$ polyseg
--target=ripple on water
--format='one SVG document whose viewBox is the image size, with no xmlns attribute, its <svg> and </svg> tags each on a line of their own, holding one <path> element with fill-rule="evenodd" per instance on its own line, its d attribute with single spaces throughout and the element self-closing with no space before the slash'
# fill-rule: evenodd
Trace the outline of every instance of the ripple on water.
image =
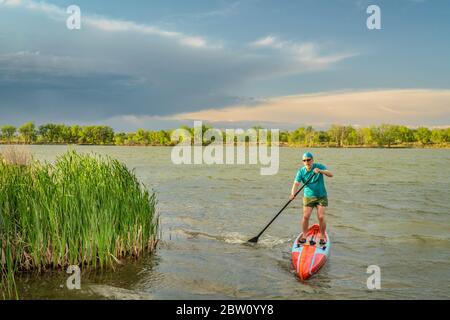
<svg viewBox="0 0 450 320">
<path fill-rule="evenodd" d="M 101 280 L 92 280 L 91 284 L 111 286 L 99 288 L 99 295 L 112 298 L 150 296 L 157 298 L 190 299 L 230 298 L 257 299 L 382 299 L 441 298 L 450 296 L 449 288 L 442 285 L 450 279 L 449 228 L 448 215 L 450 208 L 447 192 L 450 188 L 449 150 L 317 149 L 312 150 L 319 162 L 326 164 L 336 177 L 326 180 L 330 203 L 327 214 L 333 246 L 330 259 L 321 272 L 304 284 L 297 280 L 290 264 L 290 247 L 294 237 L 298 232 L 301 200 L 294 202 L 261 237 L 257 245 L 243 245 L 261 230 L 286 201 L 299 161 L 300 149 L 283 148 L 280 152 L 280 171 L 276 176 L 264 177 L 259 175 L 259 167 L 249 166 L 218 167 L 214 166 L 191 167 L 173 166 L 170 160 L 170 148 L 129 148 L 74 147 L 78 150 L 106 153 L 137 169 L 138 178 L 157 190 L 164 237 L 158 248 L 158 263 L 147 271 L 107 273 L 108 277 Z M 27 296 L 49 298 L 65 298 L 75 294 L 60 289 L 53 283 L 39 278 L 34 286 L 27 291 Z M 378 264 L 382 269 L 382 290 L 375 292 L 366 289 L 366 267 L 371 264 Z M 63 146 L 33 146 L 29 148 L 41 158 L 50 160 L 67 149 Z M 428 172 L 425 179 L 416 172 Z M 22 287 L 29 285 L 25 280 L 20 280 Z M 386 168 L 385 161 L 388 157 L 390 168 Z M 152 257 L 144 263 L 151 265 Z M 51 289 L 42 291 L 43 285 Z"/>
<path fill-rule="evenodd" d="M 251 246 L 256 246 L 263 247 L 272 248 L 279 245 L 292 242 L 294 238 L 290 238 L 284 237 L 284 238 L 267 235 L 259 239 L 257 244 L 249 244 L 248 240 L 254 236 L 245 235 L 237 232 L 229 232 L 216 235 L 217 234 L 210 234 L 205 232 L 199 231 L 190 230 L 180 228 L 176 229 L 171 229 L 171 235 L 181 235 L 188 239 L 208 239 L 226 243 L 231 244 L 248 244 Z"/>
<path fill-rule="evenodd" d="M 144 292 L 139 292 L 134 290 L 130 290 L 122 288 L 106 285 L 95 285 L 93 284 L 88 286 L 85 290 L 89 291 L 96 296 L 99 297 L 99 296 L 106 299 L 119 300 L 152 300 L 155 298 L 151 294 Z"/>
</svg>

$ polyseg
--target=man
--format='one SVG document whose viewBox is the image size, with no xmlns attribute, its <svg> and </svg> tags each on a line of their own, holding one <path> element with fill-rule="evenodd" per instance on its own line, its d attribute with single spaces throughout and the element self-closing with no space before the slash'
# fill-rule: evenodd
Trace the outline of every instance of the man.
<svg viewBox="0 0 450 320">
<path fill-rule="evenodd" d="M 309 220 L 313 209 L 317 207 L 317 212 L 320 229 L 320 245 L 326 245 L 325 233 L 326 229 L 325 214 L 325 209 L 328 205 L 327 191 L 326 190 L 323 175 L 329 177 L 333 177 L 333 174 L 327 170 L 326 166 L 318 163 L 314 163 L 313 155 L 309 152 L 306 152 L 303 156 L 303 160 L 304 166 L 298 170 L 291 192 L 290 199 L 294 199 L 297 188 L 301 181 L 304 185 L 312 175 L 316 175 L 304 188 L 303 206 L 302 233 L 298 243 L 302 244 L 306 242 L 306 236 L 309 226 Z"/>
</svg>

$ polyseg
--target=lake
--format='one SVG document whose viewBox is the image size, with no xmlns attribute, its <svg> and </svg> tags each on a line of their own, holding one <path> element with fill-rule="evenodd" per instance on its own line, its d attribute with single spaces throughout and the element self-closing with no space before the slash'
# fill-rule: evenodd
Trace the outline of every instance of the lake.
<svg viewBox="0 0 450 320">
<path fill-rule="evenodd" d="M 450 149 L 312 149 L 316 162 L 325 164 L 336 176 L 325 179 L 330 200 L 327 215 L 328 233 L 332 242 L 330 260 L 318 274 L 306 282 L 298 281 L 291 266 L 290 251 L 292 244 L 300 229 L 301 198 L 296 199 L 278 218 L 261 237 L 257 245 L 245 245 L 246 240 L 257 235 L 287 201 L 295 174 L 301 163 L 301 154 L 307 150 L 299 148 L 280 148 L 280 170 L 276 176 L 260 176 L 260 165 L 173 165 L 170 159 L 171 149 L 162 147 L 120 147 L 76 146 L 77 151 L 107 154 L 124 162 L 142 182 L 157 193 L 158 208 L 161 218 L 161 240 L 155 253 L 136 261 L 129 261 L 114 272 L 82 272 L 81 290 L 68 290 L 65 285 L 68 275 L 63 272 L 52 272 L 41 275 L 23 274 L 17 281 L 21 297 L 27 299 L 297 299 L 450 299 Z M 28 146 L 35 159 L 51 161 L 67 150 L 68 146 Z M 381 290 L 368 290 L 366 283 L 368 277 L 367 268 L 372 265 L 380 266 L 381 273 Z M 318 222 L 315 211 L 310 223 Z"/>
</svg>

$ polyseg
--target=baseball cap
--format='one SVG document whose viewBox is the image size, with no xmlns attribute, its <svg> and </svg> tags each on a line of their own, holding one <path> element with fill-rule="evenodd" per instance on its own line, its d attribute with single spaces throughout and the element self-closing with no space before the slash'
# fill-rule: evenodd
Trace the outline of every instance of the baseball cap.
<svg viewBox="0 0 450 320">
<path fill-rule="evenodd" d="M 311 158 L 312 160 L 313 156 L 312 153 L 308 152 L 307 152 L 303 154 L 303 159 L 307 159 Z"/>
</svg>

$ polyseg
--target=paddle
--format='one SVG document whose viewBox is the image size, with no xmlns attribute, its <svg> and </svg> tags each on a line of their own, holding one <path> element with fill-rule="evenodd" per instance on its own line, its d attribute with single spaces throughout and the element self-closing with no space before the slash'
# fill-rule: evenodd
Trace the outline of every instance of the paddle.
<svg viewBox="0 0 450 320">
<path fill-rule="evenodd" d="M 289 200 L 285 205 L 276 215 L 262 231 L 255 237 L 249 240 L 248 241 L 248 242 L 253 243 L 257 243 L 259 238 L 264 232 L 272 223 L 284 210 L 296 197 L 301 191 L 312 179 L 316 174 L 317 173 L 313 173 L 310 178 L 306 181 L 306 183 L 302 185 L 302 187 L 298 190 L 294 196 L 294 198 Z"/>
</svg>

